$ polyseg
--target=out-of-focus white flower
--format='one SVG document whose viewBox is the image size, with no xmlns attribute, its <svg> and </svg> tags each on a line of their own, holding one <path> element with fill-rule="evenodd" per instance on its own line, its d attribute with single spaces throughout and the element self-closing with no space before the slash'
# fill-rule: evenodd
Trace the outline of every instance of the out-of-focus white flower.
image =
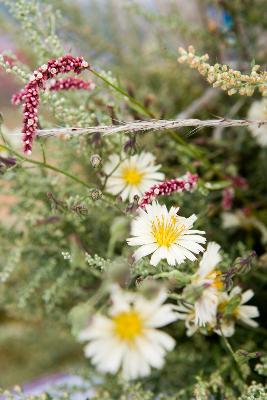
<svg viewBox="0 0 267 400">
<path fill-rule="evenodd" d="M 215 329 L 215 332 L 221 335 L 221 330 L 224 336 L 229 337 L 233 335 L 235 331 L 235 322 L 240 321 L 247 325 L 251 327 L 257 327 L 258 323 L 253 319 L 259 317 L 259 312 L 257 306 L 245 305 L 254 295 L 254 292 L 250 289 L 242 293 L 241 287 L 235 287 L 229 294 L 225 293 L 222 293 L 218 307 L 218 311 L 223 315 L 220 319 L 220 329 Z M 232 314 L 225 316 L 223 314 L 227 306 L 234 296 L 240 296 L 240 302 L 233 310 Z"/>
<path fill-rule="evenodd" d="M 177 308 L 176 308 L 178 312 L 178 318 L 179 320 L 183 320 L 185 321 L 186 331 L 187 336 L 191 336 L 197 331 L 199 327 L 195 324 L 195 311 L 194 306 L 190 304 L 185 304 L 187 305 L 180 303 L 182 304 L 178 304 Z"/>
<path fill-rule="evenodd" d="M 174 339 L 164 332 L 158 329 L 178 319 L 177 314 L 174 310 L 175 306 L 171 304 L 163 304 L 167 297 L 166 292 L 162 289 L 155 298 L 149 300 L 140 294 L 121 290 L 118 286 L 113 286 L 111 293 L 112 305 L 107 316 L 96 314 L 93 318 L 89 326 L 80 333 L 79 339 L 83 341 L 89 341 L 85 348 L 85 355 L 90 358 L 92 362 L 100 372 L 115 374 L 121 369 L 124 379 L 134 379 L 149 375 L 152 367 L 159 369 L 163 367 L 165 357 L 166 353 L 174 348 L 175 344 Z"/>
<path fill-rule="evenodd" d="M 262 101 L 257 101 L 253 102 L 249 110 L 248 115 L 248 119 L 251 120 L 257 120 L 266 121 L 267 119 L 267 100 L 265 99 L 260 100 Z M 265 125 L 259 126 L 259 127 L 255 125 L 251 125 L 249 128 L 252 134 L 260 145 L 263 146 L 267 146 L 267 126 Z"/>
<path fill-rule="evenodd" d="M 226 229 L 236 228 L 237 227 L 241 225 L 240 219 L 238 214 L 237 213 L 229 212 L 224 212 L 221 214 L 222 220 L 222 227 Z"/>
<path fill-rule="evenodd" d="M 159 181 L 164 180 L 164 174 L 158 171 L 162 165 L 155 165 L 155 157 L 150 153 L 146 152 L 142 152 L 138 155 L 132 156 L 121 162 L 118 155 L 114 154 L 109 157 L 109 161 L 103 167 L 104 172 L 109 176 L 106 183 L 106 191 L 114 195 L 120 195 L 123 201 L 129 198 L 130 201 L 133 201 L 135 195 L 141 196 L 152 186 Z"/>
<path fill-rule="evenodd" d="M 252 215 L 246 215 L 242 210 L 238 210 L 233 213 L 229 212 L 226 212 L 222 213 L 222 224 L 223 228 L 228 229 L 236 228 L 241 227 L 244 229 L 251 230 L 251 228 L 253 228 L 259 231 L 261 235 L 261 240 L 263 244 L 267 243 L 267 229 L 265 225 L 259 219 Z"/>
<path fill-rule="evenodd" d="M 199 267 L 192 281 L 192 284 L 197 287 L 202 289 L 201 294 L 194 304 L 195 314 L 195 324 L 198 326 L 203 326 L 213 321 L 216 315 L 220 292 L 223 288 L 223 283 L 221 277 L 221 273 L 217 268 L 221 260 L 220 247 L 216 242 L 210 242 L 207 247 L 199 264 Z"/>
<path fill-rule="evenodd" d="M 146 205 L 145 210 L 141 209 L 138 210 L 139 214 L 137 218 L 132 223 L 131 230 L 132 238 L 128 238 L 127 241 L 130 246 L 141 246 L 134 254 L 136 260 L 151 254 L 150 264 L 156 266 L 162 259 L 166 259 L 169 265 L 181 264 L 187 258 L 192 261 L 196 259 L 195 254 L 205 251 L 202 245 L 206 240 L 202 235 L 206 232 L 191 229 L 197 217 L 193 215 L 188 218 L 182 217 L 177 215 L 179 208 L 173 207 L 168 211 L 165 205 L 161 205 L 154 201 L 152 204 Z"/>
</svg>

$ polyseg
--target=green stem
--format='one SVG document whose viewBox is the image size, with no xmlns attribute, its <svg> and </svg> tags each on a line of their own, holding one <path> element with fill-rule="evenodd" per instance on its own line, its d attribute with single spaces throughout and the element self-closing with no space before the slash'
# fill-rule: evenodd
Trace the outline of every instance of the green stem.
<svg viewBox="0 0 267 400">
<path fill-rule="evenodd" d="M 225 345 L 225 346 L 229 352 L 234 361 L 236 368 L 236 370 L 238 374 L 242 381 L 244 380 L 243 376 L 242 371 L 240 368 L 240 366 L 233 349 L 230 343 L 223 333 L 222 329 L 220 327 L 220 330 L 221 336 Z"/>
<path fill-rule="evenodd" d="M 21 155 L 21 154 L 9 147 L 1 144 L 0 147 L 12 153 L 21 160 L 25 162 L 29 162 L 30 163 L 38 166 L 42 168 L 46 168 L 52 170 L 61 174 L 86 187 L 86 188 L 91 189 L 91 187 L 85 182 L 71 174 L 66 171 L 63 170 L 50 164 L 31 159 Z"/>
<path fill-rule="evenodd" d="M 141 110 L 143 114 L 152 118 L 154 118 L 155 117 L 153 113 L 152 113 L 148 110 L 138 101 L 133 97 L 128 94 L 125 90 L 109 81 L 108 79 L 103 76 L 95 70 L 94 69 L 90 69 L 91 72 L 96 76 L 106 83 L 107 85 L 111 87 L 119 93 L 124 96 L 128 98 L 133 105 L 139 109 L 139 111 Z"/>
<path fill-rule="evenodd" d="M 88 189 L 92 189 L 87 183 L 80 179 L 74 176 L 66 171 L 52 165 L 25 157 L 13 149 L 9 147 L 2 144 L 0 144 L 0 148 L 2 148 L 12 153 L 17 156 L 20 160 L 24 162 L 28 162 L 41 168 L 46 168 L 52 170 L 61 174 L 65 176 L 82 185 Z M 101 199 L 104 202 L 121 213 L 122 213 L 128 216 L 127 213 L 120 209 L 119 206 L 108 199 L 106 193 L 106 196 Z"/>
<path fill-rule="evenodd" d="M 155 118 L 155 115 L 144 107 L 144 106 L 133 97 L 128 94 L 125 90 L 111 82 L 94 69 L 89 70 L 96 76 L 106 83 L 107 85 L 111 87 L 119 93 L 124 96 L 128 98 L 132 104 L 140 110 L 141 110 L 143 114 L 151 118 Z M 206 167 L 212 169 L 212 165 L 203 155 L 201 151 L 200 151 L 193 145 L 188 144 L 177 132 L 171 131 L 170 130 L 169 134 L 172 138 L 184 148 L 186 152 L 194 158 L 201 160 Z"/>
</svg>

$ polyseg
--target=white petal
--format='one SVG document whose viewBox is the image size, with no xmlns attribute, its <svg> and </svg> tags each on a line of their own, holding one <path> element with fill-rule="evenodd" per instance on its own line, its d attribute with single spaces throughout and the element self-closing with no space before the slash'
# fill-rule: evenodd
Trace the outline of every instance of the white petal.
<svg viewBox="0 0 267 400">
<path fill-rule="evenodd" d="M 136 346 L 132 347 L 128 346 L 128 347 L 123 360 L 122 373 L 124 379 L 128 380 L 137 379 L 138 377 L 142 377 L 148 375 L 150 372 L 150 368 L 148 364 L 142 355 L 136 348 Z"/>
<path fill-rule="evenodd" d="M 158 246 L 156 244 L 152 243 L 153 244 L 147 244 L 142 246 L 137 250 L 135 251 L 134 255 L 133 255 L 136 261 L 137 261 L 143 257 L 144 257 L 152 253 L 156 250 L 157 250 Z"/>
<path fill-rule="evenodd" d="M 136 341 L 136 348 L 137 346 L 139 352 L 148 363 L 150 365 L 155 368 L 159 368 L 158 369 L 162 368 L 164 361 L 165 350 L 159 345 L 155 341 L 151 342 L 147 339 L 149 338 L 142 337 L 138 337 Z"/>
<path fill-rule="evenodd" d="M 245 306 L 243 305 L 238 308 L 238 318 L 246 322 L 246 320 L 250 320 L 251 318 L 255 318 L 259 317 L 259 311 L 257 307 L 255 306 Z M 253 321 L 253 324 L 255 324 L 255 321 Z"/>
<path fill-rule="evenodd" d="M 81 341 L 86 341 L 91 339 L 98 338 L 97 339 L 105 337 L 108 335 L 112 328 L 112 324 L 110 320 L 106 317 L 101 315 L 96 315 L 93 319 L 89 326 L 80 332 L 78 339 Z"/>
<path fill-rule="evenodd" d="M 248 290 L 243 293 L 242 292 L 241 300 L 241 304 L 245 304 L 246 303 L 254 296 L 254 292 L 250 289 Z"/>
<path fill-rule="evenodd" d="M 165 252 L 163 247 L 159 247 L 159 249 L 158 247 L 154 253 L 153 253 L 151 258 L 150 260 L 150 264 L 154 266 L 156 266 L 160 261 L 160 260 L 165 258 Z"/>
<path fill-rule="evenodd" d="M 155 310 L 153 314 L 152 314 L 147 322 L 147 326 L 157 328 L 162 327 L 178 319 L 177 313 L 173 311 L 175 310 L 174 309 L 173 305 L 169 304 L 166 304 L 161 306 L 156 310 Z"/>
<path fill-rule="evenodd" d="M 214 270 L 215 267 L 219 264 L 221 260 L 221 256 L 219 253 L 220 247 L 217 243 L 213 242 L 210 242 L 207 247 L 207 249 L 204 253 L 202 259 L 199 264 L 199 268 L 198 272 L 200 276 L 204 276 L 207 275 Z"/>
<path fill-rule="evenodd" d="M 164 332 L 154 329 L 150 329 L 152 330 L 146 331 L 146 335 L 152 343 L 154 341 L 156 342 L 163 347 L 166 351 L 170 351 L 174 348 L 176 343 L 174 339 L 169 335 Z"/>
</svg>

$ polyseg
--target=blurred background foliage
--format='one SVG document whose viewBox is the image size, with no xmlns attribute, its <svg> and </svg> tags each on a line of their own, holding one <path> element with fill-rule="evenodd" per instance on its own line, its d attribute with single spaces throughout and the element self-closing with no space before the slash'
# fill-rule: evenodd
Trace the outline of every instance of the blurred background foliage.
<svg viewBox="0 0 267 400">
<path fill-rule="evenodd" d="M 6 387 L 32 379 L 47 373 L 84 367 L 82 349 L 71 335 L 68 315 L 71 309 L 92 296 L 101 283 L 101 276 L 111 261 L 127 263 L 131 252 L 124 245 L 128 232 L 131 213 L 125 211 L 125 205 L 99 192 L 102 188 L 101 166 L 96 170 L 90 162 L 91 155 L 98 153 L 104 162 L 113 151 L 119 152 L 126 146 L 130 153 L 144 149 L 153 153 L 168 178 L 183 175 L 186 171 L 197 172 L 201 179 L 199 189 L 194 194 L 174 195 L 166 200 L 167 204 L 178 203 L 186 217 L 193 212 L 199 214 L 198 225 L 207 232 L 207 239 L 217 241 L 228 255 L 229 267 L 236 257 L 248 255 L 253 249 L 258 253 L 257 263 L 247 275 L 238 276 L 237 280 L 245 288 L 252 288 L 256 293 L 254 302 L 260 309 L 260 328 L 253 330 L 240 327 L 232 340 L 233 348 L 254 351 L 266 351 L 267 341 L 266 313 L 267 223 L 267 181 L 265 176 L 267 156 L 267 148 L 258 146 L 247 129 L 243 127 L 222 129 L 182 129 L 178 132 L 162 132 L 104 138 L 98 135 L 68 139 L 60 137 L 37 140 L 32 158 L 42 161 L 44 153 L 48 162 L 81 178 L 91 190 L 63 176 L 19 160 L 12 167 L 0 162 L 0 377 L 0 386 Z M 201 53 L 208 53 L 213 62 L 225 63 L 243 72 L 249 70 L 253 61 L 266 69 L 267 10 L 265 0 L 194 0 L 160 0 L 134 1 L 112 0 L 68 1 L 0 0 L 0 49 L 19 69 L 27 73 L 48 60 L 68 52 L 82 56 L 108 79 L 122 87 L 142 104 L 152 118 L 195 117 L 205 119 L 220 117 L 244 118 L 255 97 L 228 96 L 220 90 L 211 88 L 196 72 L 177 63 L 177 47 L 191 44 Z M 164 371 L 155 373 L 144 385 L 155 392 L 174 390 L 187 400 L 198 375 L 202 389 L 213 385 L 214 393 L 227 393 L 228 398 L 235 398 L 240 383 L 218 336 L 186 338 L 183 326 L 179 322 L 174 333 L 178 343 L 177 351 L 170 355 Z M 137 110 L 132 108 L 127 100 L 92 74 L 96 87 L 92 93 L 62 92 L 42 97 L 40 127 L 71 126 L 86 126 L 146 118 Z M 7 74 L 2 67 L 0 71 L 0 110 L 3 117 L 2 130 L 15 147 L 20 147 L 21 110 L 10 105 L 10 96 L 24 85 L 18 74 Z M 226 230 L 223 224 L 222 190 L 228 186 L 234 188 L 235 196 L 230 211 L 240 222 Z M 245 178 L 246 186 L 232 184 L 235 177 Z M 248 383 L 254 379 L 265 382 L 252 371 Z M 251 360 L 251 372 L 258 361 Z M 139 275 L 131 271 L 133 280 Z"/>
</svg>

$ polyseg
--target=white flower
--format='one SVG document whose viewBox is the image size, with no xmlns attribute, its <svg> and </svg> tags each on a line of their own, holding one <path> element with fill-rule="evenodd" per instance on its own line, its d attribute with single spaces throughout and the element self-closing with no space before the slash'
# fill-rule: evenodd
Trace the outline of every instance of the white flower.
<svg viewBox="0 0 267 400">
<path fill-rule="evenodd" d="M 143 257 L 152 254 L 150 264 L 156 266 L 162 259 L 166 259 L 169 265 L 181 264 L 187 258 L 192 261 L 196 259 L 195 255 L 205 250 L 201 245 L 206 242 L 206 239 L 200 235 L 204 234 L 204 231 L 194 230 L 190 229 L 197 218 L 195 215 L 185 218 L 177 215 L 179 208 L 173 207 L 168 211 L 165 205 L 161 205 L 154 201 L 152 204 L 146 205 L 145 210 L 139 209 L 139 216 L 132 222 L 131 233 L 134 237 L 127 239 L 129 246 L 141 246 L 134 254 L 135 259 L 138 260 Z"/>
<path fill-rule="evenodd" d="M 262 101 L 257 101 L 253 102 L 248 113 L 248 119 L 253 120 L 257 120 L 266 121 L 267 119 L 267 100 L 265 99 L 260 100 Z M 251 125 L 249 129 L 259 144 L 263 146 L 267 146 L 267 125 L 263 125 L 259 127 L 256 125 Z"/>
<path fill-rule="evenodd" d="M 128 197 L 130 201 L 133 201 L 135 195 L 141 196 L 152 186 L 159 181 L 164 180 L 164 174 L 156 171 L 160 170 L 161 165 L 155 165 L 155 157 L 150 153 L 146 152 L 142 152 L 138 155 L 132 156 L 121 162 L 118 155 L 114 154 L 109 157 L 109 161 L 103 167 L 104 172 L 109 176 L 106 183 L 106 191 L 114 195 L 120 195 L 124 202 Z"/>
<path fill-rule="evenodd" d="M 109 316 L 97 314 L 94 316 L 90 325 L 85 330 L 80 333 L 79 339 L 85 341 L 89 341 L 85 348 L 85 355 L 90 358 L 92 362 L 100 372 L 115 374 L 121 369 L 124 379 L 134 379 L 149 375 L 152 367 L 159 369 L 163 366 L 166 353 L 174 348 L 176 342 L 169 335 L 158 329 L 176 320 L 178 315 L 174 312 L 175 305 L 169 304 L 162 305 L 167 296 L 165 291 L 161 290 L 157 296 L 151 300 L 149 300 L 139 294 L 124 291 L 117 286 L 114 286 L 111 295 L 112 301 L 112 305 L 109 311 Z"/>
<path fill-rule="evenodd" d="M 257 327 L 258 323 L 252 319 L 259 317 L 259 312 L 257 306 L 245 305 L 254 295 L 253 291 L 249 289 L 243 293 L 242 292 L 240 287 L 236 287 L 228 294 L 222 293 L 219 306 L 218 304 L 218 311 L 223 313 L 226 307 L 233 298 L 235 296 L 241 296 L 240 302 L 233 311 L 233 314 L 229 316 L 223 316 L 220 320 L 221 328 L 214 331 L 220 335 L 221 335 L 221 330 L 224 336 L 229 337 L 233 335 L 235 330 L 235 321 L 240 321 L 249 326 L 253 327 Z"/>
<path fill-rule="evenodd" d="M 175 308 L 178 312 L 178 319 L 180 320 L 184 320 L 187 331 L 186 332 L 187 336 L 191 336 L 198 330 L 198 326 L 195 323 L 195 311 L 193 305 L 189 304 L 177 304 L 179 305 Z"/>
<path fill-rule="evenodd" d="M 207 247 L 207 249 L 203 255 L 202 260 L 200 261 L 198 270 L 192 281 L 192 285 L 202 288 L 201 296 L 196 301 L 194 305 L 195 311 L 195 324 L 198 326 L 203 326 L 213 321 L 216 317 L 218 303 L 220 293 L 223 288 L 223 284 L 221 278 L 221 272 L 216 269 L 221 260 L 220 252 L 220 246 L 214 242 L 210 242 Z"/>
<path fill-rule="evenodd" d="M 229 229 L 239 227 L 241 224 L 239 216 L 239 213 L 227 212 L 223 212 L 222 214 L 221 212 L 222 223 L 222 227 L 225 229 Z"/>
</svg>

